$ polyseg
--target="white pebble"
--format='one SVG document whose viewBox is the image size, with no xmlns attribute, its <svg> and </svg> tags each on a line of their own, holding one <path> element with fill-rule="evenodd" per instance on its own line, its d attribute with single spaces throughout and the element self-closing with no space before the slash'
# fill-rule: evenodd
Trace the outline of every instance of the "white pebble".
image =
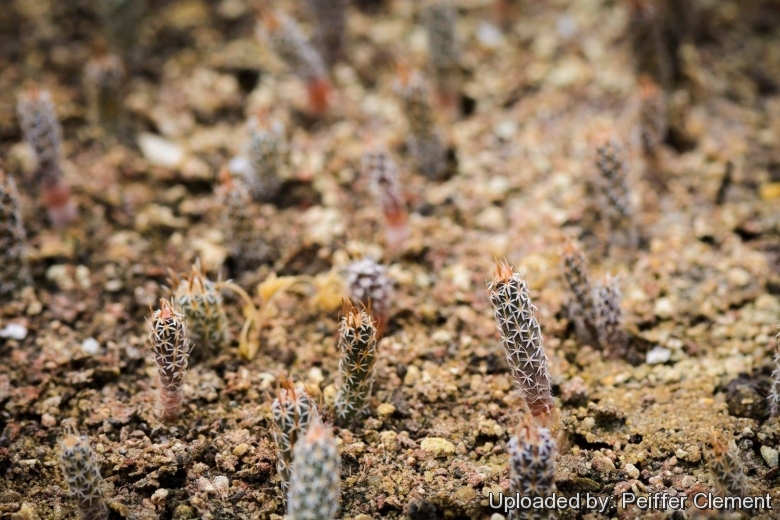
<svg viewBox="0 0 780 520">
<path fill-rule="evenodd" d="M 22 340 L 26 337 L 28 332 L 27 328 L 20 324 L 16 323 L 10 323 L 4 328 L 0 331 L 0 337 L 5 338 L 9 338 L 17 340 Z"/>
<path fill-rule="evenodd" d="M 778 450 L 772 448 L 765 445 L 760 447 L 760 452 L 765 461 L 771 469 L 778 466 L 779 458 L 780 454 L 779 454 Z"/>
<path fill-rule="evenodd" d="M 92 337 L 86 339 L 82 342 L 81 349 L 86 353 L 93 355 L 95 355 L 99 353 L 101 349 L 99 342 Z"/>
<path fill-rule="evenodd" d="M 670 359 L 671 355 L 671 350 L 660 346 L 656 346 L 646 354 L 646 363 L 651 365 L 660 364 L 666 363 Z"/>
</svg>

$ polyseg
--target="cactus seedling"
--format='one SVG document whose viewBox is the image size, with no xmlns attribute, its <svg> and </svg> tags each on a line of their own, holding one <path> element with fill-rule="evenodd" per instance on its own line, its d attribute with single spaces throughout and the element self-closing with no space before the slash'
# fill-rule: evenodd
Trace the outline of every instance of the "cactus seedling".
<svg viewBox="0 0 780 520">
<path fill-rule="evenodd" d="M 555 458 L 556 444 L 549 429 L 536 426 L 526 419 L 519 429 L 518 433 L 509 440 L 508 448 L 510 457 L 509 464 L 510 496 L 517 496 L 528 497 L 532 500 L 552 496 L 556 489 L 555 482 Z M 537 520 L 554 518 L 552 511 L 544 508 L 534 508 L 524 509 L 518 504 L 517 508 L 509 512 L 509 520 Z"/>
<path fill-rule="evenodd" d="M 171 272 L 171 279 L 172 291 L 175 303 L 185 314 L 188 324 L 188 329 L 194 350 L 192 360 L 196 361 L 196 357 L 202 357 L 206 351 L 214 353 L 226 347 L 230 339 L 224 307 L 219 284 L 209 280 L 201 270 L 200 263 L 196 262 L 193 266 L 190 274 L 180 277 Z"/>
<path fill-rule="evenodd" d="M 361 305 L 368 309 L 375 321 L 376 333 L 377 338 L 382 338 L 389 318 L 389 306 L 393 291 L 391 280 L 388 276 L 386 267 L 369 258 L 365 258 L 352 262 L 344 270 L 349 298 L 355 306 Z"/>
<path fill-rule="evenodd" d="M 711 435 L 712 450 L 708 465 L 717 491 L 723 496 L 728 496 L 741 497 L 745 496 L 747 491 L 745 475 L 743 469 L 736 452 L 736 446 L 733 441 L 727 443 L 719 433 L 713 431 Z"/>
<path fill-rule="evenodd" d="M 138 29 L 144 17 L 146 9 L 146 0 L 94 0 L 96 10 L 104 26 L 104 31 L 107 39 L 114 49 L 121 54 L 126 54 L 137 40 Z"/>
<path fill-rule="evenodd" d="M 645 156 L 649 158 L 656 158 L 667 133 L 667 116 L 666 105 L 663 92 L 648 76 L 642 76 L 639 80 L 640 106 L 640 123 L 641 139 Z"/>
<path fill-rule="evenodd" d="M 290 485 L 287 497 L 288 515 L 291 520 L 332 520 L 338 511 L 340 494 L 340 461 L 337 447 L 333 436 L 329 429 L 321 423 L 318 418 L 311 422 L 306 433 L 295 445 L 290 480 Z"/>
<path fill-rule="evenodd" d="M 428 49 L 430 61 L 437 84 L 437 96 L 441 105 L 452 112 L 457 111 L 457 97 L 460 81 L 458 68 L 460 59 L 456 31 L 457 10 L 448 0 L 433 0 L 427 7 L 425 13 L 425 21 L 428 43 Z"/>
<path fill-rule="evenodd" d="M 188 336 L 185 318 L 184 314 L 177 309 L 174 301 L 161 299 L 160 308 L 152 314 L 152 319 L 147 321 L 149 330 L 149 348 L 153 352 L 158 369 L 160 388 L 160 400 L 162 408 L 161 420 L 166 423 L 173 423 L 178 419 L 182 402 L 181 387 L 188 368 L 188 363 L 191 347 Z"/>
<path fill-rule="evenodd" d="M 594 296 L 594 289 L 589 279 L 586 259 L 579 245 L 573 241 L 569 241 L 564 246 L 562 256 L 562 269 L 563 277 L 573 297 L 569 304 L 569 314 L 574 323 L 578 337 L 595 345 L 599 340 L 599 334 L 596 322 L 596 304 Z"/>
<path fill-rule="evenodd" d="M 293 450 L 298 440 L 303 437 L 310 422 L 314 420 L 319 420 L 319 414 L 316 406 L 303 385 L 294 386 L 292 382 L 286 379 L 282 379 L 280 388 L 272 404 L 271 410 L 274 420 L 272 434 L 277 447 L 277 469 L 282 481 L 282 488 L 286 495 L 289 485 L 290 466 L 293 460 Z"/>
<path fill-rule="evenodd" d="M 306 0 L 316 28 L 314 38 L 319 52 L 330 65 L 343 58 L 345 45 L 347 0 Z"/>
<path fill-rule="evenodd" d="M 370 187 L 378 204 L 382 210 L 386 224 L 385 237 L 387 248 L 391 251 L 397 251 L 409 234 L 408 217 L 406 206 L 402 193 L 398 170 L 395 162 L 385 150 L 378 148 L 373 148 L 365 152 L 363 158 L 363 170 L 370 180 Z"/>
<path fill-rule="evenodd" d="M 407 145 L 411 153 L 418 171 L 425 176 L 434 180 L 441 179 L 446 171 L 446 151 L 437 128 L 432 107 L 429 100 L 429 92 L 419 73 L 412 72 L 401 66 L 398 76 L 397 88 L 403 103 L 403 107 L 409 126 L 409 135 L 407 139 Z"/>
<path fill-rule="evenodd" d="M 770 407 L 770 417 L 776 417 L 780 415 L 780 334 L 778 334 L 775 339 L 775 350 L 773 360 L 774 368 L 772 374 L 772 382 L 768 398 Z"/>
<path fill-rule="evenodd" d="M 116 134 L 119 128 L 121 113 L 121 90 L 125 75 L 125 71 L 120 58 L 112 53 L 94 58 L 87 63 L 84 74 L 86 91 L 88 96 L 90 117 L 93 123 L 100 126 L 110 134 Z"/>
<path fill-rule="evenodd" d="M 267 125 L 261 125 L 260 120 L 254 116 L 249 119 L 249 140 L 246 146 L 246 152 L 251 168 L 252 175 L 247 180 L 255 199 L 261 201 L 269 201 L 278 193 L 281 183 L 279 175 L 282 158 L 285 148 L 284 128 L 278 121 Z"/>
<path fill-rule="evenodd" d="M 551 380 L 540 327 L 536 317 L 537 310 L 531 300 L 526 280 L 522 275 L 513 272 L 512 268 L 506 263 L 499 263 L 493 281 L 489 283 L 488 290 L 502 344 L 514 379 L 521 392 L 530 411 L 534 423 L 543 426 L 551 426 L 555 418 L 555 407 L 551 392 Z"/>
<path fill-rule="evenodd" d="M 624 147 L 611 129 L 603 128 L 596 134 L 596 165 L 600 175 L 597 183 L 602 211 L 607 228 L 608 238 L 610 245 L 631 249 L 636 247 L 638 240 L 634 218 L 634 211 L 630 198 L 630 191 L 628 183 L 628 169 Z"/>
<path fill-rule="evenodd" d="M 242 177 L 231 176 L 227 169 L 223 169 L 219 177 L 220 183 L 215 189 L 217 203 L 221 210 L 222 223 L 224 228 L 225 242 L 240 268 L 253 264 L 263 258 L 266 252 L 266 246 L 260 242 L 255 234 L 253 220 L 250 210 L 252 203 L 247 184 Z"/>
<path fill-rule="evenodd" d="M 309 109 L 312 115 L 316 117 L 324 115 L 328 108 L 331 91 L 331 87 L 326 68 L 321 56 L 311 45 L 304 36 L 299 26 L 293 19 L 276 13 L 266 12 L 263 16 L 263 24 L 269 37 L 270 43 L 275 51 L 307 86 L 309 101 Z"/>
<path fill-rule="evenodd" d="M 595 320 L 599 334 L 598 339 L 603 349 L 612 357 L 622 357 L 626 352 L 628 345 L 628 338 L 623 326 L 623 315 L 621 307 L 622 295 L 619 287 L 617 278 L 608 275 L 595 287 L 595 295 L 596 307 Z"/>
<path fill-rule="evenodd" d="M 65 226 L 75 217 L 75 209 L 70 198 L 70 190 L 63 182 L 63 174 L 60 166 L 62 143 L 62 132 L 51 96 L 47 91 L 32 87 L 26 91 L 19 97 L 17 108 L 24 139 L 34 150 L 38 163 L 35 179 L 40 183 L 44 203 L 47 209 L 50 221 L 56 226 Z"/>
<path fill-rule="evenodd" d="M 78 435 L 75 431 L 65 435 L 59 443 L 60 451 L 60 465 L 62 473 L 68 485 L 71 496 L 76 500 L 83 520 L 103 520 L 108 518 L 108 509 L 104 501 L 100 486 L 102 481 L 95 452 L 91 448 L 88 437 Z"/>
<path fill-rule="evenodd" d="M 344 300 L 343 305 L 344 315 L 341 319 L 339 334 L 338 349 L 341 356 L 339 363 L 340 384 L 335 401 L 336 414 L 340 425 L 347 427 L 366 413 L 368 408 L 375 376 L 374 372 L 378 349 L 376 331 L 372 319 L 365 310 L 358 310 L 348 300 Z"/>
<path fill-rule="evenodd" d="M 15 182 L 11 176 L 0 169 L 0 296 L 7 296 L 12 295 L 31 283 L 26 251 L 26 235 L 21 218 L 18 195 Z"/>
</svg>

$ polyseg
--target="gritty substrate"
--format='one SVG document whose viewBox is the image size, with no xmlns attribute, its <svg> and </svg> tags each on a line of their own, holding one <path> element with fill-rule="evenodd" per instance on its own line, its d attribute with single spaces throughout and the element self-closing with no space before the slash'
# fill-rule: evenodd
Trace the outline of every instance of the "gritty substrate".
<svg viewBox="0 0 780 520">
<path fill-rule="evenodd" d="M 0 329 L 13 322 L 28 328 L 23 340 L 0 339 L 0 518 L 75 518 L 58 466 L 56 445 L 64 418 L 73 418 L 97 451 L 112 513 L 117 518 L 271 518 L 284 513 L 270 431 L 270 405 L 279 376 L 290 374 L 306 383 L 328 415 L 335 392 L 338 291 L 323 282 L 352 252 L 382 241 L 381 217 L 358 170 L 367 132 L 396 152 L 404 173 L 412 236 L 389 270 L 397 285 L 388 333 L 381 343 L 373 415 L 351 430 L 336 430 L 342 461 L 342 518 L 491 518 L 488 495 L 508 489 L 506 444 L 522 416 L 485 293 L 496 259 L 506 258 L 526 273 L 539 313 L 564 426 L 556 473 L 559 492 L 615 496 L 627 490 L 689 495 L 712 488 L 705 461 L 712 429 L 734 439 L 752 491 L 779 499 L 777 459 L 780 422 L 766 419 L 766 393 L 778 317 L 780 114 L 780 32 L 760 28 L 777 22 L 777 11 L 760 11 L 758 2 L 718 2 L 701 15 L 709 36 L 686 48 L 678 86 L 669 93 L 672 138 L 663 151 L 666 193 L 645 179 L 637 128 L 637 95 L 624 2 L 521 2 L 506 33 L 489 28 L 490 2 L 459 1 L 464 94 L 474 110 L 455 121 L 440 121 L 455 154 L 456 175 L 438 184 L 411 173 L 404 145 L 406 124 L 392 87 L 396 57 L 425 67 L 425 38 L 414 1 L 398 0 L 376 16 L 350 11 L 348 60 L 334 68 L 335 105 L 320 122 L 306 117 L 303 85 L 254 37 L 254 16 L 242 0 L 156 2 L 139 31 L 140 44 L 125 104 L 130 138 L 106 141 L 87 121 L 80 72 L 99 27 L 86 2 L 16 1 L 0 22 L 9 39 L 0 54 L 0 153 L 6 170 L 23 177 L 31 165 L 14 113 L 15 95 L 29 78 L 53 92 L 66 137 L 66 177 L 79 207 L 79 219 L 63 233 L 49 229 L 33 196 L 23 195 L 35 287 L 0 309 Z M 176 427 L 162 426 L 157 419 L 153 360 L 145 347 L 145 316 L 164 291 L 167 269 L 186 271 L 197 257 L 214 278 L 219 271 L 254 295 L 256 286 L 270 275 L 319 275 L 320 285 L 284 294 L 266 323 L 258 356 L 246 362 L 233 347 L 191 369 L 185 380 L 185 412 Z M 246 115 L 262 107 L 286 124 L 291 146 L 284 194 L 277 203 L 254 206 L 257 234 L 271 246 L 269 261 L 252 271 L 234 272 L 211 187 L 221 166 L 241 149 Z M 579 236 L 595 274 L 619 274 L 632 349 L 628 360 L 612 360 L 576 340 L 564 316 L 565 293 L 559 272 L 559 249 L 565 236 Z M 595 171 L 587 133 L 597 117 L 613 121 L 631 149 L 631 180 L 642 240 L 640 251 L 605 254 L 605 239 L 588 185 Z M 620 510 L 613 501 L 607 514 L 583 513 L 588 518 L 663 518 L 662 511 Z M 236 338 L 243 322 L 240 300 L 227 295 L 232 335 Z M 278 7 L 305 21 L 305 14 L 287 0 Z M 160 134 L 173 148 L 154 147 L 147 134 Z"/>
</svg>

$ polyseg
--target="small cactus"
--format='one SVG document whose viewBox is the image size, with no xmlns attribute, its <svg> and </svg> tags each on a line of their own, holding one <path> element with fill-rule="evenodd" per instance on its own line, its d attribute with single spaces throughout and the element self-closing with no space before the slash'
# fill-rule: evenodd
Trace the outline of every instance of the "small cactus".
<svg viewBox="0 0 780 520">
<path fill-rule="evenodd" d="M 396 88 L 399 93 L 403 103 L 403 107 L 409 126 L 409 135 L 407 141 L 407 145 L 415 162 L 416 168 L 421 174 L 430 179 L 437 180 L 442 178 L 446 172 L 446 150 L 441 138 L 435 121 L 433 109 L 429 100 L 429 92 L 419 73 L 409 71 L 401 67 Z"/>
<path fill-rule="evenodd" d="M 63 182 L 63 173 L 61 168 L 62 132 L 51 96 L 47 91 L 32 87 L 23 93 L 19 98 L 17 106 L 18 114 L 25 141 L 34 149 L 38 164 L 34 180 L 40 184 L 44 203 L 48 211 L 50 221 L 57 226 L 65 226 L 75 217 L 75 209 L 70 198 L 70 190 Z"/>
<path fill-rule="evenodd" d="M 597 133 L 595 146 L 596 150 L 596 165 L 600 175 L 597 184 L 600 199 L 599 203 L 607 228 L 608 238 L 610 245 L 631 249 L 637 246 L 638 240 L 634 218 L 634 211 L 630 198 L 630 191 L 628 183 L 628 169 L 624 147 L 612 130 L 604 128 Z"/>
<path fill-rule="evenodd" d="M 285 139 L 283 126 L 278 121 L 264 127 L 256 116 L 249 119 L 249 140 L 246 146 L 246 153 L 251 169 L 251 176 L 247 178 L 253 197 L 259 201 L 269 201 L 277 195 L 281 184 L 280 177 L 281 160 L 285 150 Z"/>
<path fill-rule="evenodd" d="M 493 281 L 489 283 L 488 290 L 502 344 L 514 379 L 522 394 L 536 424 L 548 426 L 555 421 L 555 407 L 551 391 L 551 379 L 540 326 L 536 317 L 537 310 L 531 300 L 526 280 L 522 275 L 513 272 L 512 268 L 506 263 L 499 263 Z"/>
<path fill-rule="evenodd" d="M 457 96 L 460 82 L 459 71 L 460 56 L 456 31 L 457 11 L 452 3 L 448 0 L 434 0 L 426 7 L 424 19 L 427 35 L 429 56 L 431 65 L 437 85 L 437 95 L 442 106 L 452 111 L 457 111 Z"/>
<path fill-rule="evenodd" d="M 90 118 L 94 124 L 99 125 L 107 132 L 114 135 L 118 132 L 120 123 L 122 106 L 121 92 L 125 74 L 121 59 L 116 54 L 108 54 L 94 58 L 87 63 L 84 74 L 86 91 L 88 97 Z"/>
<path fill-rule="evenodd" d="M 202 357 L 206 351 L 215 353 L 227 346 L 230 340 L 223 300 L 219 288 L 219 284 L 209 280 L 202 271 L 199 262 L 193 266 L 190 274 L 180 277 L 172 273 L 171 282 L 174 302 L 183 312 L 187 319 L 190 339 L 193 344 L 193 354 L 190 361 L 195 361 Z"/>
<path fill-rule="evenodd" d="M 403 198 L 399 174 L 396 164 L 385 150 L 378 148 L 374 148 L 365 152 L 363 158 L 363 169 L 370 182 L 370 188 L 376 200 L 382 211 L 386 223 L 385 236 L 387 248 L 391 251 L 397 251 L 409 234 L 408 216 L 405 202 Z"/>
<path fill-rule="evenodd" d="M 340 461 L 337 447 L 333 436 L 329 429 L 321 423 L 318 418 L 310 423 L 306 434 L 295 444 L 287 502 L 287 512 L 290 520 L 332 520 L 338 511 L 340 495 Z"/>
<path fill-rule="evenodd" d="M 346 22 L 347 0 L 307 0 L 308 7 L 311 12 L 316 30 L 314 38 L 316 46 L 320 53 L 329 64 L 333 64 L 344 56 L 345 38 L 347 31 Z"/>
<path fill-rule="evenodd" d="M 103 24 L 106 38 L 117 53 L 124 55 L 128 53 L 137 40 L 138 31 L 146 12 L 146 0 L 93 0 L 95 9 Z"/>
<path fill-rule="evenodd" d="M 733 441 L 727 443 L 719 433 L 713 431 L 711 435 L 712 450 L 710 454 L 708 465 L 711 475 L 713 478 L 716 490 L 723 496 L 742 497 L 746 495 L 747 489 L 746 480 L 743 468 L 737 454 L 736 446 Z"/>
<path fill-rule="evenodd" d="M 509 455 L 509 466 L 510 496 L 514 497 L 518 496 L 527 497 L 531 499 L 551 497 L 555 492 L 555 461 L 556 443 L 549 429 L 536 426 L 527 421 L 521 426 L 516 436 L 511 437 L 508 445 Z M 555 518 L 553 510 L 543 509 L 522 509 L 519 504 L 516 508 L 509 512 L 509 520 L 538 520 Z"/>
<path fill-rule="evenodd" d="M 338 392 L 335 401 L 336 412 L 338 423 L 344 427 L 348 427 L 355 421 L 367 413 L 375 376 L 374 369 L 378 353 L 376 330 L 372 319 L 365 310 L 358 310 L 348 300 L 344 300 L 343 305 L 344 315 L 341 319 L 339 334 L 338 349 L 340 353 L 339 370 L 340 377 Z"/>
<path fill-rule="evenodd" d="M 151 319 L 147 321 L 149 330 L 149 348 L 153 352 L 158 369 L 160 388 L 160 400 L 162 408 L 161 419 L 164 423 L 172 423 L 178 420 L 182 402 L 181 387 L 188 368 L 188 363 L 191 347 L 188 337 L 185 316 L 176 306 L 175 302 L 162 299 L 160 303 L 160 309 L 154 312 Z"/>
<path fill-rule="evenodd" d="M 19 204 L 19 200 L 15 180 L 0 168 L 0 297 L 12 296 L 26 286 L 32 285 L 28 264 L 26 250 L 26 233 L 22 222 Z"/>
<path fill-rule="evenodd" d="M 226 244 L 237 263 L 239 270 L 245 267 L 254 265 L 265 257 L 267 250 L 266 246 L 259 240 L 255 232 L 254 221 L 250 210 L 253 206 L 249 188 L 243 178 L 236 176 L 231 176 L 226 168 L 220 174 L 220 183 L 215 189 L 217 204 L 220 209 Z"/>
<path fill-rule="evenodd" d="M 598 339 L 602 348 L 610 357 L 624 357 L 628 347 L 628 337 L 623 327 L 623 315 L 621 307 L 622 295 L 619 287 L 617 278 L 607 275 L 595 288 L 595 295 L 596 307 L 595 320 L 598 332 Z"/>
<path fill-rule="evenodd" d="M 80 436 L 73 432 L 65 435 L 59 443 L 60 451 L 60 467 L 63 475 L 68 485 L 71 497 L 77 501 L 82 520 L 103 520 L 108 518 L 108 509 L 105 503 L 100 487 L 102 480 L 100 473 L 96 454 L 91 447 L 88 437 Z"/>
<path fill-rule="evenodd" d="M 599 334 L 596 322 L 596 304 L 593 286 L 589 278 L 586 259 L 579 245 L 573 241 L 569 241 L 564 246 L 562 256 L 562 269 L 563 277 L 572 295 L 568 308 L 570 316 L 574 323 L 577 335 L 581 340 L 590 341 L 594 346 L 599 340 Z"/>
<path fill-rule="evenodd" d="M 656 158 L 665 139 L 667 131 L 667 116 L 666 105 L 663 92 L 648 76 L 642 76 L 639 80 L 640 106 L 640 128 L 642 145 L 645 156 L 649 158 Z"/>
<path fill-rule="evenodd" d="M 389 306 L 393 293 L 392 282 L 387 273 L 386 267 L 369 258 L 364 258 L 353 262 L 346 267 L 344 271 L 349 299 L 357 306 L 361 305 L 368 309 L 375 322 L 377 338 L 382 338 L 389 318 Z"/>
<path fill-rule="evenodd" d="M 768 398 L 770 410 L 770 417 L 775 417 L 780 416 L 780 334 L 778 334 L 775 339 L 775 350 L 773 360 L 774 368 L 772 374 L 772 381 Z"/>
<path fill-rule="evenodd" d="M 272 48 L 287 65 L 293 70 L 298 77 L 306 83 L 309 97 L 309 110 L 313 116 L 322 116 L 328 110 L 331 87 L 326 68 L 321 56 L 311 45 L 305 37 L 297 23 L 289 17 L 277 13 L 265 12 L 263 18 L 263 24 Z"/>
<path fill-rule="evenodd" d="M 310 422 L 320 419 L 316 406 L 303 385 L 294 386 L 291 381 L 283 378 L 279 391 L 271 406 L 272 415 L 274 420 L 272 433 L 277 449 L 277 469 L 282 481 L 282 488 L 286 495 L 289 484 L 290 469 L 293 458 L 293 450 L 298 440 L 303 437 Z"/>
<path fill-rule="evenodd" d="M 653 78 L 655 82 L 668 87 L 672 78 L 673 58 L 667 45 L 664 33 L 664 17 L 663 8 L 658 0 L 629 0 L 629 22 L 627 31 L 630 35 L 632 44 L 636 71 L 639 74 L 645 74 Z"/>
</svg>

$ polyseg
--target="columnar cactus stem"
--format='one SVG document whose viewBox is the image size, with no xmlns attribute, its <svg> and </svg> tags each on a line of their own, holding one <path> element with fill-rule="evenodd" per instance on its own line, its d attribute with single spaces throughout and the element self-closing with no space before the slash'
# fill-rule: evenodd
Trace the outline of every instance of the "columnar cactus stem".
<svg viewBox="0 0 780 520">
<path fill-rule="evenodd" d="M 745 474 L 741 463 L 736 452 L 736 447 L 733 441 L 727 443 L 719 433 L 713 431 L 711 435 L 711 441 L 713 446 L 709 461 L 709 469 L 714 481 L 715 487 L 722 496 L 744 497 L 747 491 Z"/>
<path fill-rule="evenodd" d="M 598 187 L 601 207 L 607 228 L 608 238 L 611 245 L 631 249 L 637 246 L 638 240 L 634 218 L 634 211 L 630 198 L 630 191 L 628 183 L 628 168 L 623 145 L 611 129 L 603 128 L 596 134 L 596 164 L 599 174 Z"/>
<path fill-rule="evenodd" d="M 286 379 L 282 379 L 280 388 L 271 408 L 274 421 L 273 425 L 272 434 L 277 447 L 277 469 L 282 481 L 282 488 L 286 495 L 289 485 L 290 469 L 293 458 L 293 450 L 298 440 L 303 437 L 310 422 L 314 420 L 319 420 L 319 414 L 315 403 L 308 394 L 303 385 L 294 386 L 292 382 Z"/>
<path fill-rule="evenodd" d="M 387 152 L 380 148 L 372 148 L 365 152 L 363 158 L 363 170 L 370 180 L 370 186 L 375 198 L 383 213 L 386 225 L 385 234 L 386 244 L 389 251 L 397 251 L 409 234 L 408 216 L 405 202 L 403 198 L 399 174 L 396 164 Z"/>
<path fill-rule="evenodd" d="M 622 295 L 616 278 L 608 275 L 595 288 L 596 313 L 595 320 L 597 326 L 599 343 L 609 356 L 615 358 L 624 357 L 628 347 L 628 337 L 623 327 L 623 315 L 621 307 Z"/>
<path fill-rule="evenodd" d="M 246 153 L 253 174 L 247 181 L 256 200 L 265 202 L 274 198 L 277 194 L 281 185 L 280 172 L 282 157 L 285 150 L 285 143 L 284 128 L 278 121 L 267 125 L 262 125 L 257 117 L 253 116 L 248 122 L 249 132 L 249 140 L 246 146 Z"/>
<path fill-rule="evenodd" d="M 772 374 L 772 382 L 768 398 L 770 407 L 770 416 L 775 417 L 780 416 L 780 334 L 778 334 L 775 339 L 775 350 L 773 359 L 774 367 Z"/>
<path fill-rule="evenodd" d="M 574 322 L 578 337 L 590 342 L 595 346 L 599 341 L 599 334 L 596 322 L 596 302 L 594 296 L 594 288 L 589 279 L 586 259 L 579 245 L 573 241 L 569 241 L 564 245 L 562 257 L 562 269 L 563 277 L 573 297 L 569 304 L 569 314 Z"/>
<path fill-rule="evenodd" d="M 216 199 L 221 211 L 221 215 L 225 238 L 225 243 L 229 249 L 240 269 L 248 266 L 252 266 L 263 258 L 267 252 L 265 244 L 261 243 L 255 232 L 254 222 L 250 211 L 252 204 L 249 187 L 242 177 L 231 176 L 227 169 L 223 169 L 219 177 L 220 183 L 215 189 Z"/>
<path fill-rule="evenodd" d="M 642 76 L 639 80 L 640 108 L 640 125 L 641 139 L 645 156 L 655 160 L 658 156 L 661 146 L 665 139 L 667 131 L 667 111 L 663 91 L 647 76 Z"/>
<path fill-rule="evenodd" d="M 505 263 L 501 263 L 497 266 L 495 278 L 488 284 L 488 290 L 502 344 L 514 379 L 523 396 L 535 423 L 544 426 L 551 426 L 555 419 L 555 407 L 551 391 L 551 379 L 540 327 L 536 317 L 537 310 L 531 300 L 526 280 L 522 275 L 513 272 L 511 267 Z"/>
<path fill-rule="evenodd" d="M 202 271 L 198 261 L 192 268 L 191 274 L 180 277 L 171 273 L 171 288 L 175 303 L 184 313 L 187 319 L 190 338 L 193 344 L 193 350 L 192 361 L 202 358 L 206 351 L 213 354 L 226 347 L 230 339 L 223 302 L 218 283 L 210 281 Z"/>
<path fill-rule="evenodd" d="M 47 209 L 50 221 L 56 226 L 65 226 L 75 217 L 75 209 L 70 198 L 70 190 L 63 182 L 63 173 L 60 165 L 62 144 L 62 132 L 51 97 L 47 91 L 32 87 L 23 93 L 19 98 L 17 108 L 20 122 L 25 141 L 32 147 L 36 155 L 38 163 L 35 179 L 40 184 L 44 203 Z"/>
<path fill-rule="evenodd" d="M 160 388 L 160 400 L 162 408 L 161 419 L 164 423 L 172 423 L 177 421 L 179 416 L 182 402 L 181 387 L 188 368 L 188 363 L 191 347 L 188 337 L 185 317 L 172 301 L 161 299 L 160 304 L 160 309 L 154 312 L 151 319 L 147 321 L 149 330 L 149 348 L 153 352 L 158 369 Z"/>
<path fill-rule="evenodd" d="M 346 22 L 347 0 L 306 0 L 312 15 L 316 29 L 314 38 L 319 52 L 329 64 L 333 64 L 343 57 L 347 30 Z"/>
<path fill-rule="evenodd" d="M 378 350 L 376 332 L 372 319 L 365 310 L 358 310 L 348 300 L 344 300 L 343 305 L 344 315 L 341 319 L 339 334 L 338 349 L 341 355 L 339 363 L 339 387 L 335 402 L 336 413 L 339 424 L 344 427 L 348 427 L 368 411 L 375 374 L 375 366 Z"/>
<path fill-rule="evenodd" d="M 628 30 L 632 43 L 636 70 L 638 74 L 646 74 L 653 78 L 656 82 L 668 87 L 672 77 L 672 58 L 664 37 L 663 18 L 664 14 L 658 0 L 629 0 L 629 21 Z"/>
<path fill-rule="evenodd" d="M 433 112 L 429 99 L 429 93 L 419 73 L 409 71 L 402 67 L 399 71 L 397 88 L 403 103 L 403 107 L 409 126 L 410 133 L 407 140 L 407 144 L 413 157 L 418 171 L 425 176 L 433 180 L 441 179 L 446 172 L 445 148 L 438 131 Z"/>
<path fill-rule="evenodd" d="M 298 77 L 306 83 L 309 96 L 309 110 L 313 116 L 322 116 L 328 109 L 331 90 L 326 68 L 321 56 L 311 45 L 304 36 L 298 24 L 292 19 L 283 15 L 270 12 L 265 12 L 263 18 L 263 22 L 270 44 L 283 61 L 285 61 Z"/>
<path fill-rule="evenodd" d="M 340 461 L 337 447 L 331 431 L 317 419 L 311 422 L 305 436 L 295 444 L 287 502 L 288 506 L 288 516 L 290 520 L 332 520 L 338 511 L 340 495 Z"/>
<path fill-rule="evenodd" d="M 77 501 L 82 520 L 103 520 L 108 518 L 108 509 L 104 501 L 100 486 L 102 481 L 96 455 L 90 445 L 88 437 L 78 435 L 74 433 L 67 433 L 59 443 L 60 451 L 60 468 L 68 485 L 71 496 Z"/>
<path fill-rule="evenodd" d="M 392 282 L 388 276 L 386 267 L 369 258 L 365 258 L 353 262 L 346 267 L 344 271 L 349 299 L 357 306 L 361 305 L 368 309 L 375 322 L 377 338 L 382 338 L 389 318 L 390 301 L 393 293 Z"/>
<path fill-rule="evenodd" d="M 458 93 L 460 80 L 459 73 L 459 66 L 460 58 L 456 32 L 457 11 L 449 0 L 434 0 L 426 7 L 425 22 L 427 32 L 429 57 L 437 85 L 437 95 L 441 105 L 453 112 L 457 112 Z"/>
<path fill-rule="evenodd" d="M 107 54 L 90 60 L 85 68 L 85 85 L 89 103 L 90 117 L 94 124 L 101 126 L 107 133 L 114 134 L 118 133 L 121 117 L 122 103 L 121 94 L 125 73 L 121 60 L 117 55 Z"/>
<path fill-rule="evenodd" d="M 556 489 L 555 482 L 555 458 L 556 444 L 549 429 L 537 427 L 527 420 L 521 426 L 516 436 L 511 437 L 508 447 L 510 457 L 509 464 L 510 496 L 514 497 L 519 496 L 528 497 L 532 500 L 536 498 L 545 498 L 553 495 Z M 509 520 L 531 520 L 554 519 L 555 515 L 552 510 L 544 509 L 524 509 L 519 506 L 515 509 L 509 512 Z"/>
<path fill-rule="evenodd" d="M 26 233 L 22 222 L 15 180 L 0 168 L 0 297 L 12 296 L 26 286 L 31 285 L 32 281 L 30 275 L 26 251 Z"/>
</svg>

